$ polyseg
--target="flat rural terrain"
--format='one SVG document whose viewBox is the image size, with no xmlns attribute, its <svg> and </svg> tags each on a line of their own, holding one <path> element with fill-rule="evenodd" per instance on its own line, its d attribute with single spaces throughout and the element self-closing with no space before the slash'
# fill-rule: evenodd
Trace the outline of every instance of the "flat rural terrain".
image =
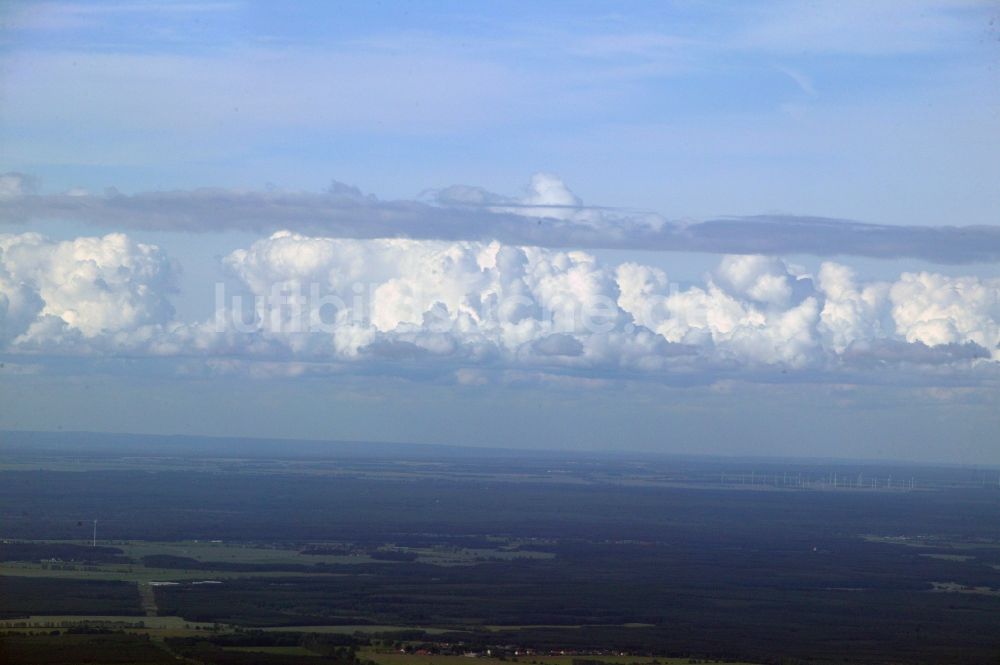
<svg viewBox="0 0 1000 665">
<path fill-rule="evenodd" d="M 455 665 L 473 660 L 551 665 L 618 665 L 691 662 L 798 663 L 996 663 L 1000 655 L 1000 487 L 997 470 L 811 462 L 578 455 L 398 446 L 17 434 L 0 434 L 0 509 L 4 518 L 0 552 L 0 661 L 23 663 L 264 663 Z"/>
</svg>

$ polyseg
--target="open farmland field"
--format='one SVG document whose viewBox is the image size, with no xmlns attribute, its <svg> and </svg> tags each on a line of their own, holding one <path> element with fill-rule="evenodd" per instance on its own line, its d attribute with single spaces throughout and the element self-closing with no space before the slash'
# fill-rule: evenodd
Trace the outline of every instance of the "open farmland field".
<svg viewBox="0 0 1000 665">
<path fill-rule="evenodd" d="M 197 628 L 204 629 L 211 628 L 214 624 L 189 622 L 180 617 L 174 616 L 110 615 L 34 615 L 26 617 L 0 620 L 0 629 L 8 630 L 13 629 L 36 630 L 40 628 L 58 629 L 67 628 L 84 624 L 97 625 L 106 625 L 113 628 L 159 630 L 178 630 L 186 628 Z"/>
<path fill-rule="evenodd" d="M 1000 0 L 494 0 L 0 0 L 0 665 L 1000 665 Z"/>
<path fill-rule="evenodd" d="M 234 647 L 224 647 L 224 650 L 239 653 L 251 653 L 281 656 L 281 655 L 302 656 L 317 656 L 315 652 L 305 647 L 299 646 L 238 646 Z"/>
<path fill-rule="evenodd" d="M 671 657 L 766 662 L 779 656 L 805 662 L 882 662 L 889 649 L 899 662 L 954 663 L 954 643 L 962 642 L 964 663 L 989 662 L 1000 650 L 1000 490 L 951 469 L 809 469 L 801 463 L 742 472 L 742 462 L 627 460 L 547 457 L 541 460 L 448 458 L 407 463 L 384 459 L 327 459 L 326 468 L 340 467 L 344 474 L 300 473 L 301 460 L 256 459 L 253 470 L 224 471 L 215 457 L 210 471 L 157 468 L 157 457 L 138 456 L 145 469 L 99 468 L 0 472 L 0 498 L 7 534 L 0 544 L 0 583 L 15 592 L 0 596 L 4 630 L 120 630 L 171 642 L 189 661 L 208 662 L 266 654 L 272 658 L 347 658 L 339 649 L 353 648 L 386 665 L 426 665 L 427 654 L 456 665 L 464 652 L 492 652 L 510 660 L 523 650 L 547 665 L 572 665 L 573 655 L 623 665 Z M 922 477 L 923 489 L 865 490 L 857 476 L 889 477 Z M 797 482 L 799 477 L 838 477 L 836 488 Z M 856 487 L 842 488 L 839 475 L 854 477 Z M 93 518 L 98 520 L 98 546 L 91 543 Z"/>
<path fill-rule="evenodd" d="M 592 660 L 607 665 L 690 665 L 690 658 L 680 658 L 645 656 L 585 655 L 549 655 L 527 654 L 517 657 L 517 662 L 532 665 L 570 665 L 583 660 Z M 364 650 L 359 654 L 362 659 L 369 660 L 379 665 L 469 665 L 471 657 L 463 655 L 412 654 L 387 652 L 376 650 Z M 472 661 L 484 665 L 500 665 L 512 661 L 483 655 Z M 729 665 L 755 665 L 742 661 L 712 661 Z"/>
<path fill-rule="evenodd" d="M 116 550 L 117 561 L 74 561 L 36 555 L 32 560 L 8 560 L 0 562 L 0 575 L 20 577 L 46 577 L 58 579 L 111 580 L 147 584 L 151 582 L 176 582 L 256 576 L 345 575 L 351 565 L 392 565 L 406 560 L 440 566 L 471 565 L 484 560 L 544 559 L 555 556 L 550 552 L 519 550 L 519 544 L 496 538 L 495 547 L 466 548 L 444 544 L 434 547 L 398 547 L 391 544 L 379 547 L 359 548 L 350 543 L 313 543 L 306 545 L 291 545 L 207 542 L 194 540 L 181 542 L 115 541 L 101 545 Z M 34 541 L 35 549 L 70 545 L 81 549 L 86 556 L 87 541 Z M 331 550 L 344 551 L 337 555 L 320 553 Z"/>
</svg>

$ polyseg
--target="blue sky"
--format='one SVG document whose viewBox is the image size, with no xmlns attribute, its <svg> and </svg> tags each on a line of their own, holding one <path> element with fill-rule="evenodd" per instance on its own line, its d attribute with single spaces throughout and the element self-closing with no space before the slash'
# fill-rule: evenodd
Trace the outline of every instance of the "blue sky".
<svg viewBox="0 0 1000 665">
<path fill-rule="evenodd" d="M 988 3 L 862 3 L 770 3 L 502 4 L 480 3 L 301 3 L 291 10 L 267 3 L 6 4 L 4 135 L 8 164 L 44 172 L 47 187 L 117 187 L 125 191 L 204 186 L 320 188 L 335 178 L 389 198 L 412 197 L 424 189 L 461 182 L 512 192 L 534 171 L 556 172 L 590 202 L 649 208 L 675 217 L 781 211 L 891 223 L 987 223 L 1000 202 L 995 182 L 998 45 L 995 8 Z"/>
<path fill-rule="evenodd" d="M 0 427 L 148 431 L 754 454 L 841 455 L 1000 463 L 997 379 L 1000 336 L 1000 14 L 992 2 L 352 3 L 9 2 L 0 11 L 0 174 L 2 356 Z M 336 330 L 302 333 L 258 308 L 261 328 L 250 333 L 212 327 L 219 283 L 247 303 L 291 282 L 322 297 L 351 300 L 354 286 L 371 294 L 360 323 L 346 304 Z M 556 320 L 566 301 L 615 310 L 607 331 Z M 488 308 L 521 295 L 531 301 L 509 321 Z"/>
</svg>

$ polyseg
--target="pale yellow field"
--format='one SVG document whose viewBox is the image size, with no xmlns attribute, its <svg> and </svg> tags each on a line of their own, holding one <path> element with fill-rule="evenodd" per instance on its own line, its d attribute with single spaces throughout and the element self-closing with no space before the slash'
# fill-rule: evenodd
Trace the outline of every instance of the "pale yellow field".
<svg viewBox="0 0 1000 665">
<path fill-rule="evenodd" d="M 495 658 L 479 657 L 405 654 L 372 650 L 364 650 L 359 652 L 359 657 L 363 660 L 371 660 L 380 665 L 469 665 L 473 663 L 481 665 L 509 665 L 510 660 L 504 661 Z M 665 665 L 687 665 L 691 660 L 687 658 L 674 658 L 635 656 L 575 655 L 555 656 L 529 655 L 517 658 L 516 662 L 531 665 L 571 665 L 574 659 L 598 660 L 616 665 L 648 665 L 654 663 Z M 731 665 L 754 665 L 750 663 L 732 662 Z M 721 663 L 729 661 L 713 661 Z"/>
</svg>

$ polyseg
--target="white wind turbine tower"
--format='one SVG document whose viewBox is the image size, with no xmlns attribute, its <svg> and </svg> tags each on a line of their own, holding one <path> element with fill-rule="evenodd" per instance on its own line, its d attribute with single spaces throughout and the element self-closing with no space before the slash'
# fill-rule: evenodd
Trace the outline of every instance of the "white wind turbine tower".
<svg viewBox="0 0 1000 665">
<path fill-rule="evenodd" d="M 96 542 L 97 526 L 98 520 L 94 518 L 93 523 L 93 532 L 92 547 L 96 547 Z"/>
</svg>

